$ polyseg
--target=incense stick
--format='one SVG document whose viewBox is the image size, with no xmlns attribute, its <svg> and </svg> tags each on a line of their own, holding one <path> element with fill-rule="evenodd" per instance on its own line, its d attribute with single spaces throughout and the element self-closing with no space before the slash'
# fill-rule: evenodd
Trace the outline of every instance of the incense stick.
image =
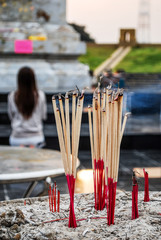
<svg viewBox="0 0 161 240">
<path fill-rule="evenodd" d="M 64 111 L 62 99 L 60 95 L 59 96 L 59 102 L 60 112 L 56 105 L 56 100 L 54 96 L 52 100 L 57 129 L 60 148 L 61 153 L 66 177 L 70 196 L 70 203 L 69 222 L 68 226 L 70 227 L 74 227 L 75 228 L 77 226 L 75 217 L 74 208 L 74 196 L 75 182 L 76 176 L 77 160 L 79 144 L 80 134 L 81 122 L 83 106 L 84 94 L 83 96 L 83 92 L 80 98 L 79 96 L 77 103 L 77 107 L 76 104 L 76 97 L 77 99 L 76 91 L 73 92 L 72 101 L 72 134 L 70 138 L 70 126 L 69 103 L 69 98 L 68 93 L 66 93 L 65 98 L 65 114 L 64 116 Z M 57 206 L 59 210 L 59 192 L 58 194 L 58 201 Z M 69 142 L 72 142 L 72 150 L 71 147 L 71 143 Z M 54 198 L 54 202 L 56 201 L 55 196 Z M 54 189 L 56 195 L 56 190 L 54 187 Z M 54 203 L 55 208 L 56 204 Z"/>
<path fill-rule="evenodd" d="M 120 147 L 121 131 L 122 116 L 123 100 L 123 94 L 121 94 L 123 93 L 119 94 L 118 99 L 118 137 L 117 139 L 118 143 L 117 141 L 118 146 L 117 155 L 117 159 L 116 174 L 116 183 L 118 179 L 119 162 L 120 151 Z"/>
<path fill-rule="evenodd" d="M 66 174 L 70 173 L 69 172 L 69 170 L 67 166 L 66 154 L 65 150 L 65 146 L 64 142 L 62 129 L 60 119 L 59 109 L 56 106 L 56 100 L 54 96 L 52 99 L 53 107 L 55 115 L 55 117 L 57 128 L 58 136 L 59 144 L 61 152 L 63 162 L 65 173 Z"/>
<path fill-rule="evenodd" d="M 72 98 L 72 174 L 74 175 L 75 159 L 75 143 L 76 145 L 75 140 L 76 131 L 75 126 L 75 116 L 76 100 L 76 94 L 74 91 Z"/>
<path fill-rule="evenodd" d="M 96 90 L 93 95 L 93 127 L 92 124 L 92 116 L 91 107 L 88 108 L 89 127 L 91 148 L 92 163 L 94 180 L 95 209 L 101 210 L 104 205 L 104 201 L 105 189 L 108 184 L 108 199 L 107 203 L 108 213 L 108 223 L 109 225 L 114 223 L 115 197 L 116 199 L 116 189 L 118 177 L 119 160 L 120 150 L 120 145 L 124 131 L 126 123 L 125 119 L 121 130 L 122 118 L 123 92 L 121 88 L 116 91 L 110 90 L 105 91 L 104 89 L 100 99 L 100 93 L 99 88 L 97 92 Z M 103 165 L 104 171 L 102 168 Z"/>
<path fill-rule="evenodd" d="M 65 149 L 65 145 L 63 137 L 61 122 L 59 110 L 57 107 L 56 113 L 57 123 L 57 127 L 59 139 L 60 146 L 63 157 L 63 160 L 65 172 L 67 174 L 69 174 L 69 167 L 67 161 L 67 155 Z"/>
<path fill-rule="evenodd" d="M 76 166 L 77 157 L 78 153 L 79 143 L 80 136 L 81 122 L 82 116 L 83 104 L 84 96 L 83 93 L 79 100 L 77 106 L 76 120 L 77 126 L 77 130 L 75 129 L 76 134 L 76 138 L 75 141 L 76 139 L 75 150 L 75 166 Z M 75 167 L 74 175 L 76 178 L 76 167 Z"/>
<path fill-rule="evenodd" d="M 93 138 L 93 134 L 92 123 L 91 112 L 91 108 L 92 107 L 88 106 L 88 111 L 89 125 L 90 140 L 91 147 L 91 151 L 92 163 L 92 168 L 94 168 L 94 153 Z"/>
<path fill-rule="evenodd" d="M 113 162 L 114 160 L 113 172 L 113 176 L 112 176 L 115 182 L 117 178 L 117 173 L 116 171 L 118 163 L 118 134 L 117 136 L 118 132 L 118 99 L 115 99 L 114 102 L 114 124 L 113 122 L 114 126 L 114 157 Z"/>
<path fill-rule="evenodd" d="M 122 139 L 124 132 L 127 120 L 128 116 L 132 113 L 128 112 L 130 113 L 126 113 L 124 117 L 122 128 L 121 133 L 120 141 L 121 143 Z"/>
<path fill-rule="evenodd" d="M 68 94 L 66 94 L 65 99 L 65 111 L 66 123 L 66 127 L 67 143 L 67 153 L 69 154 L 67 154 L 69 169 L 69 173 L 71 176 L 72 172 L 72 166 L 71 151 L 70 136 L 70 124 L 69 109 L 69 99 Z"/>
</svg>

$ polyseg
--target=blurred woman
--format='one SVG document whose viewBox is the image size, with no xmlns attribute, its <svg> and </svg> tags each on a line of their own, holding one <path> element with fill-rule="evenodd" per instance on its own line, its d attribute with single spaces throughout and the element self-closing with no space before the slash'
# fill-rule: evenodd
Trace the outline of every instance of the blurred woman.
<svg viewBox="0 0 161 240">
<path fill-rule="evenodd" d="M 15 146 L 21 146 L 19 145 L 29 146 L 34 145 L 32 146 L 39 147 L 44 144 L 45 140 L 43 132 L 43 122 L 46 118 L 47 111 L 45 95 L 43 92 L 37 89 L 35 75 L 32 69 L 28 67 L 24 67 L 19 70 L 18 74 L 17 83 L 17 90 L 11 92 L 8 96 L 8 111 L 9 117 L 11 121 L 11 125 L 12 131 L 9 140 L 10 145 Z"/>
</svg>

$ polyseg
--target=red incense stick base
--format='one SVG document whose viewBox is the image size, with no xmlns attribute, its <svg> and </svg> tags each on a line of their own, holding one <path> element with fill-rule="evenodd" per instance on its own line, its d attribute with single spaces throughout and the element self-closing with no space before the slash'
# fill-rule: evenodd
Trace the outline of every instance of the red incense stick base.
<svg viewBox="0 0 161 240">
<path fill-rule="evenodd" d="M 57 190 L 56 182 L 55 181 L 53 188 L 50 184 L 49 187 L 48 193 L 49 201 L 49 210 L 52 212 L 57 212 L 55 211 L 59 212 L 60 210 L 60 192 L 61 191 Z M 56 193 L 57 191 L 57 195 Z"/>
<path fill-rule="evenodd" d="M 134 184 L 133 186 L 132 195 L 132 220 L 138 218 L 139 217 L 138 210 L 138 184 Z"/>
<path fill-rule="evenodd" d="M 104 161 L 102 160 L 98 160 L 97 163 L 95 158 L 94 163 L 94 170 L 93 174 L 94 182 L 94 188 L 95 204 L 95 209 L 98 210 L 103 210 L 105 206 L 105 183 L 104 166 Z"/>
<path fill-rule="evenodd" d="M 66 175 L 66 176 L 68 187 L 70 198 L 70 207 L 69 216 L 69 220 L 68 227 L 76 228 L 77 227 L 75 215 L 74 208 L 74 195 L 75 183 L 75 179 L 73 175 Z"/>
<path fill-rule="evenodd" d="M 107 195 L 107 222 L 108 225 L 114 224 L 114 218 L 115 208 L 116 194 L 117 182 L 113 182 L 113 179 L 112 178 L 108 178 L 108 182 Z"/>
<path fill-rule="evenodd" d="M 149 182 L 148 173 L 144 170 L 146 169 L 143 169 L 145 182 L 144 189 L 144 202 L 149 202 L 150 201 L 149 196 Z"/>
</svg>

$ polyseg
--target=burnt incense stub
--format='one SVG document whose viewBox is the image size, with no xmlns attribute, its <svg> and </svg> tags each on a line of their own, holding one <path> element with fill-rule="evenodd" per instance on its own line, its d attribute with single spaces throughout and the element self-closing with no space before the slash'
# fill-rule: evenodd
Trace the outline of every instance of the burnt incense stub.
<svg viewBox="0 0 161 240">
<path fill-rule="evenodd" d="M 81 88 L 88 86 L 90 83 L 90 78 L 88 73 L 89 67 L 78 62 L 77 57 L 86 52 L 86 47 L 85 43 L 81 42 L 79 34 L 66 22 L 66 0 L 26 0 L 22 1 L 16 0 L 4 0 L 0 2 L 0 73 L 1 89 L 4 90 L 9 91 L 16 88 L 16 76 L 18 71 L 22 66 L 26 65 L 33 68 L 36 73 L 39 88 L 49 92 L 54 91 L 62 91 L 73 88 L 73 86 L 77 85 Z M 15 40 L 28 40 L 32 42 L 31 54 L 15 53 Z"/>
</svg>

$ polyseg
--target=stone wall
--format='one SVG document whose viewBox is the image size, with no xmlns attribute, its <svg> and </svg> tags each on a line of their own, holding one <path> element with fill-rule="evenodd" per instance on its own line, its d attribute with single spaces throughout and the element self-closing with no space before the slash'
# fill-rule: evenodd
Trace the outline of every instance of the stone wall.
<svg viewBox="0 0 161 240">
<path fill-rule="evenodd" d="M 26 0 L 22 1 L 18 0 L 5 0 L 2 2 L 1 0 L 0 5 L 0 21 L 14 21 L 27 22 L 34 21 L 43 23 L 44 22 L 50 22 L 54 24 L 65 24 L 66 22 L 66 0 Z"/>
<path fill-rule="evenodd" d="M 46 41 L 33 41 L 33 53 L 38 53 L 63 54 L 67 54 L 78 55 L 86 53 L 86 48 L 85 43 L 80 41 L 80 37 L 78 33 L 70 26 L 66 24 L 64 25 L 58 25 L 49 23 L 41 24 L 37 22 L 0 22 L 0 29 L 6 29 L 2 32 L 0 32 L 0 52 L 14 52 L 14 41 L 18 39 L 20 40 L 27 39 L 31 36 L 38 36 L 36 37 L 42 36 L 46 37 Z"/>
<path fill-rule="evenodd" d="M 64 91 L 68 91 L 75 88 L 76 85 L 81 89 L 90 85 L 89 68 L 88 66 L 80 63 L 76 60 L 63 60 L 47 61 L 43 59 L 25 59 L 21 58 L 19 59 L 6 59 L 4 62 L 4 59 L 0 59 L 0 92 L 5 91 L 7 92 L 16 89 L 17 81 L 17 74 L 20 68 L 24 66 L 28 66 L 34 69 L 36 76 L 38 88 L 43 90 L 46 92 Z"/>
</svg>

